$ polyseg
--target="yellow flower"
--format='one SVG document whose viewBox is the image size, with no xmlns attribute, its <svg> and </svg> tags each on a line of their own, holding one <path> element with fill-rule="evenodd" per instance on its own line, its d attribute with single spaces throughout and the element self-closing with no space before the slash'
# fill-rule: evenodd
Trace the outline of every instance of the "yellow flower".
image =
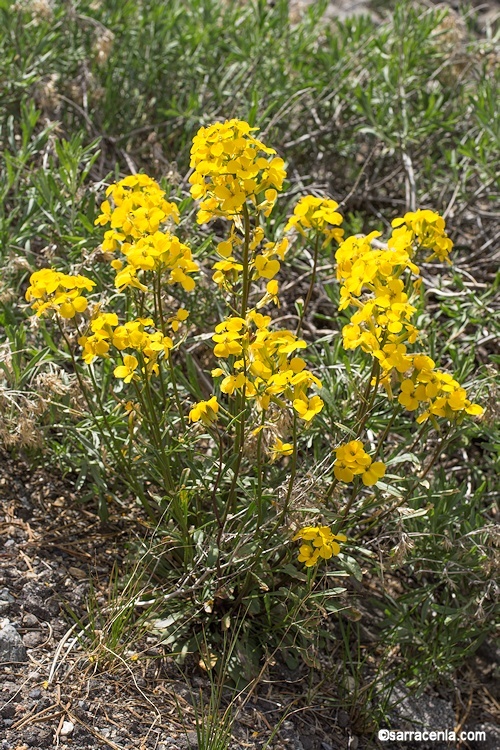
<svg viewBox="0 0 500 750">
<path fill-rule="evenodd" d="M 225 377 L 220 386 L 221 392 L 228 394 L 233 394 L 236 389 L 242 389 L 246 382 L 246 378 L 243 372 L 236 375 L 229 375 Z"/>
<path fill-rule="evenodd" d="M 254 264 L 256 272 L 256 278 L 261 278 L 261 277 L 271 280 L 280 271 L 280 264 L 278 260 L 270 259 L 262 254 L 255 257 Z"/>
<path fill-rule="evenodd" d="M 306 421 L 311 421 L 314 416 L 322 410 L 324 403 L 319 396 L 314 396 L 310 399 L 304 397 L 293 400 L 293 407 L 301 418 Z"/>
<path fill-rule="evenodd" d="M 217 416 L 219 409 L 219 405 L 216 396 L 212 396 L 208 401 L 202 401 L 198 403 L 190 410 L 189 417 L 190 421 L 195 422 L 200 421 L 207 426 L 212 425 L 217 420 Z"/>
<path fill-rule="evenodd" d="M 83 312 L 87 309 L 88 303 L 84 297 L 80 296 L 77 290 L 73 290 L 69 292 L 61 294 L 54 298 L 53 304 L 63 318 L 70 319 Z"/>
<path fill-rule="evenodd" d="M 138 363 L 137 358 L 131 355 L 125 355 L 123 359 L 123 365 L 116 367 L 114 371 L 114 376 L 117 378 L 123 379 L 125 383 L 129 383 L 133 379 Z"/>
<path fill-rule="evenodd" d="M 381 462 L 373 462 L 370 456 L 365 452 L 362 442 L 358 440 L 354 440 L 335 448 L 336 458 L 334 465 L 334 473 L 336 478 L 340 481 L 348 483 L 353 481 L 355 475 L 361 475 L 362 482 L 367 486 L 375 485 L 378 480 L 385 475 L 385 465 Z"/>
<path fill-rule="evenodd" d="M 334 534 L 328 526 L 309 526 L 303 528 L 294 535 L 293 540 L 303 539 L 306 543 L 301 545 L 298 558 L 299 562 L 304 562 L 306 567 L 311 567 L 315 565 L 321 557 L 323 559 L 328 559 L 340 553 L 340 546 L 339 542 L 345 542 L 348 538 L 343 534 Z"/>
<path fill-rule="evenodd" d="M 294 448 L 292 443 L 284 442 L 277 438 L 271 448 L 271 460 L 274 461 L 283 456 L 293 455 Z"/>
</svg>

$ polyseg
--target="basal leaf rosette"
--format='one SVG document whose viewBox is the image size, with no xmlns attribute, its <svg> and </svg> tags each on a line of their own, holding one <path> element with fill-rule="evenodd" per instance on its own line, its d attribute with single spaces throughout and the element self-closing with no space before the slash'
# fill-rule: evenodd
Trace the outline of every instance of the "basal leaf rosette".
<svg viewBox="0 0 500 750">
<path fill-rule="evenodd" d="M 197 219 L 198 223 L 205 223 L 217 216 L 234 218 L 242 215 L 244 206 L 248 201 L 266 216 L 270 214 L 286 176 L 283 159 L 277 156 L 275 149 L 268 147 L 252 134 L 259 130 L 240 120 L 234 119 L 200 128 L 193 140 L 190 166 L 195 170 L 190 178 L 192 198 L 201 201 Z"/>
</svg>

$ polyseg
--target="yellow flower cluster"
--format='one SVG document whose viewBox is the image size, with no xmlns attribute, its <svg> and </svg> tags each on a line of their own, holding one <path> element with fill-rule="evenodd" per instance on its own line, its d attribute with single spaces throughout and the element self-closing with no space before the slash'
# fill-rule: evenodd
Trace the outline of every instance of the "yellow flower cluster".
<svg viewBox="0 0 500 750">
<path fill-rule="evenodd" d="M 325 198 L 320 198 L 311 195 L 302 197 L 297 203 L 292 214 L 285 226 L 284 231 L 287 232 L 294 228 L 301 234 L 305 235 L 310 229 L 325 237 L 323 245 L 325 246 L 333 239 L 340 243 L 344 234 L 343 230 L 339 228 L 344 219 L 336 210 L 339 206 L 334 200 Z"/>
<path fill-rule="evenodd" d="M 105 239 L 109 244 L 114 240 L 121 241 L 127 237 L 134 239 L 138 239 L 147 234 L 154 234 L 162 224 L 170 218 L 179 223 L 179 212 L 176 205 L 165 200 L 165 194 L 156 181 L 143 173 L 129 176 L 107 188 L 106 195 L 113 199 L 114 209 L 107 199 L 101 205 L 101 213 L 95 221 L 96 225 L 111 225 L 111 231 L 106 233 Z M 112 249 L 108 246 L 104 249 Z"/>
<path fill-rule="evenodd" d="M 248 400 L 255 399 L 262 411 L 268 409 L 271 401 L 284 408 L 286 401 L 290 402 L 298 416 L 305 421 L 310 421 L 323 407 L 323 402 L 318 395 L 310 397 L 307 392 L 311 386 L 321 387 L 321 381 L 306 368 L 303 358 L 295 356 L 295 352 L 306 347 L 305 341 L 299 339 L 289 330 L 269 331 L 271 318 L 253 310 L 248 313 L 247 318 L 231 317 L 216 326 L 213 338 L 215 344 L 214 353 L 217 358 L 225 360 L 224 366 L 211 371 L 213 377 L 223 377 L 219 388 L 223 393 L 232 394 L 236 391 L 243 393 Z"/>
<path fill-rule="evenodd" d="M 179 283 L 185 291 L 192 291 L 195 287 L 195 281 L 189 274 L 199 270 L 198 264 L 193 261 L 190 248 L 184 244 L 174 235 L 158 231 L 153 234 L 142 238 L 134 244 L 123 243 L 121 250 L 129 263 L 124 268 L 121 260 L 113 260 L 112 264 L 116 271 L 115 286 L 121 290 L 127 286 L 133 286 L 146 292 L 147 288 L 138 278 L 137 274 L 138 270 L 151 271 L 157 271 L 161 273 L 168 273 L 167 284 Z"/>
<path fill-rule="evenodd" d="M 417 423 L 422 423 L 432 416 L 454 420 L 465 413 L 474 416 L 480 416 L 484 410 L 479 404 L 472 403 L 467 397 L 467 391 L 449 374 L 435 369 L 435 363 L 430 357 L 420 354 L 411 355 L 413 370 L 409 376 L 404 378 L 400 384 L 400 393 L 397 401 L 409 411 L 415 411 L 423 404 L 425 409 L 417 418 Z"/>
<path fill-rule="evenodd" d="M 350 324 L 343 328 L 344 349 L 360 348 L 382 359 L 379 353 L 386 354 L 385 345 L 400 344 L 408 339 L 411 344 L 416 340 L 417 332 L 414 326 L 410 322 L 416 308 L 410 304 L 401 275 L 408 269 L 418 275 L 418 268 L 411 260 L 407 250 L 375 249 L 370 244 L 380 233 L 374 232 L 366 237 L 350 237 L 342 243 L 336 253 L 337 267 L 337 277 L 342 283 L 340 294 L 341 298 L 339 309 L 344 309 L 350 305 L 358 308 L 352 316 Z M 371 292 L 373 296 L 366 300 L 366 292 Z"/>
<path fill-rule="evenodd" d="M 394 229 L 386 247 L 373 247 L 372 243 L 381 234 L 375 231 L 364 237 L 348 237 L 336 251 L 337 277 L 341 283 L 339 310 L 351 306 L 357 308 L 342 331 L 344 348 L 348 350 L 360 347 L 379 361 L 381 372 L 380 380 L 392 398 L 392 381 L 401 382 L 401 392 L 398 397 L 399 403 L 413 411 L 423 402 L 426 408 L 417 421 L 425 421 L 430 415 L 456 419 L 468 414 L 476 416 L 482 413 L 481 407 L 469 401 L 465 390 L 450 375 L 437 371 L 432 360 L 424 355 L 408 353 L 408 345 L 417 342 L 419 333 L 412 321 L 416 308 L 410 301 L 409 289 L 417 290 L 420 284 L 419 271 L 413 259 L 416 253 L 422 249 L 441 260 L 446 260 L 453 245 L 446 234 L 444 221 L 439 215 L 427 210 L 421 210 L 392 221 Z"/>
<path fill-rule="evenodd" d="M 388 244 L 395 249 L 414 246 L 430 252 L 426 260 L 436 257 L 441 261 L 449 262 L 449 255 L 453 247 L 453 243 L 446 233 L 444 219 L 436 213 L 429 210 L 418 210 L 414 212 L 407 212 L 403 218 L 395 218 L 392 223 L 394 230 Z"/>
<path fill-rule="evenodd" d="M 254 281 L 263 278 L 270 282 L 278 273 L 285 257 L 289 243 L 286 237 L 277 242 L 265 242 L 264 231 L 261 227 L 256 227 L 251 233 L 249 245 L 250 256 L 247 262 L 250 281 Z M 233 287 L 240 279 L 240 274 L 243 270 L 243 264 L 237 261 L 235 257 L 235 252 L 240 250 L 244 240 L 236 234 L 234 225 L 233 225 L 228 239 L 218 244 L 216 253 L 224 259 L 215 263 L 213 267 L 215 271 L 212 278 L 216 284 L 227 291 L 232 291 Z"/>
<path fill-rule="evenodd" d="M 244 203 L 250 201 L 267 216 L 271 212 L 286 175 L 283 160 L 275 155 L 277 151 L 267 146 L 251 134 L 259 128 L 252 128 L 248 123 L 235 119 L 221 123 L 217 123 L 199 130 L 193 141 L 190 164 L 194 171 L 190 178 L 192 198 L 201 201 L 197 219 L 199 223 L 204 223 L 216 216 L 232 218 L 242 215 Z"/>
<path fill-rule="evenodd" d="M 88 364 L 92 363 L 97 356 L 107 358 L 111 345 L 120 352 L 131 349 L 140 354 L 144 363 L 146 373 L 158 374 L 159 369 L 158 360 L 159 356 L 167 357 L 174 344 L 170 337 L 153 328 L 153 318 L 139 318 L 127 322 L 123 325 L 118 325 L 118 319 L 115 313 L 99 313 L 90 322 L 88 333 L 80 337 L 78 342 L 83 349 L 83 359 Z M 123 355 L 123 365 L 115 368 L 114 373 L 115 377 L 123 379 L 126 383 L 131 381 L 139 364 L 139 360 L 133 355 Z M 179 323 L 187 318 L 188 312 L 182 308 L 167 322 L 173 330 L 177 330 Z"/>
<path fill-rule="evenodd" d="M 138 271 L 153 271 L 163 274 L 168 274 L 167 283 L 172 284 L 178 283 L 187 291 L 191 291 L 196 285 L 190 274 L 198 270 L 198 264 L 193 261 L 191 250 L 169 231 L 159 231 L 159 226 L 169 221 L 179 222 L 179 211 L 175 204 L 165 200 L 165 193 L 153 179 L 143 174 L 129 176 L 110 186 L 105 193 L 113 200 L 114 209 L 108 199 L 101 204 L 101 214 L 94 223 L 102 225 L 111 224 L 111 229 L 105 233 L 102 249 L 107 252 L 121 251 L 126 260 L 126 266 L 121 259 L 114 259 L 111 264 L 117 272 L 115 280 L 116 287 L 121 290 L 129 286 L 145 291 L 147 287 L 139 278 Z"/>
<path fill-rule="evenodd" d="M 347 483 L 352 482 L 355 475 L 361 475 L 362 482 L 366 486 L 371 486 L 376 484 L 385 474 L 386 468 L 384 463 L 380 461 L 373 462 L 372 458 L 365 452 L 362 442 L 358 440 L 354 440 L 335 448 L 336 459 L 334 465 L 334 471 L 335 477 L 339 480 Z"/>
<path fill-rule="evenodd" d="M 343 534 L 334 534 L 328 526 L 309 526 L 302 529 L 294 535 L 293 540 L 301 539 L 306 543 L 301 545 L 298 558 L 299 562 L 303 562 L 306 567 L 311 567 L 317 564 L 320 558 L 327 559 L 339 554 L 340 550 L 339 542 L 345 542 L 348 538 Z"/>
<path fill-rule="evenodd" d="M 32 307 L 38 317 L 42 315 L 48 310 L 54 310 L 63 318 L 70 319 L 83 312 L 87 309 L 88 304 L 87 299 L 81 294 L 85 290 L 90 292 L 96 283 L 81 275 L 68 275 L 52 269 L 43 269 L 31 274 L 30 283 L 25 296 L 27 301 L 32 303 Z"/>
</svg>

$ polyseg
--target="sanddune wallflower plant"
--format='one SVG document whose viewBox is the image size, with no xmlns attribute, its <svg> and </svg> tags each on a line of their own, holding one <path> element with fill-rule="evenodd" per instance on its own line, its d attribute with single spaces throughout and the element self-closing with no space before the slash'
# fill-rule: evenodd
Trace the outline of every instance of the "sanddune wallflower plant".
<svg viewBox="0 0 500 750">
<path fill-rule="evenodd" d="M 123 485 L 144 507 L 167 541 L 161 564 L 172 580 L 188 582 L 199 611 L 212 612 L 216 598 L 237 613 L 244 602 L 258 608 L 262 591 L 272 589 L 278 572 L 293 587 L 305 578 L 312 587 L 318 566 L 342 564 L 368 508 L 387 507 L 387 497 L 397 497 L 395 509 L 430 470 L 454 428 L 465 419 L 481 416 L 483 409 L 453 375 L 437 367 L 416 324 L 421 302 L 420 258 L 448 262 L 452 244 L 441 216 L 425 208 L 394 219 L 387 242 L 379 232 L 345 238 L 338 203 L 328 196 L 302 195 L 279 227 L 272 214 L 286 181 L 285 161 L 257 136 L 259 130 L 237 119 L 200 128 L 191 146 L 190 198 L 181 202 L 148 175 L 134 174 L 109 185 L 94 224 L 102 234 L 102 254 L 108 264 L 104 272 L 86 268 L 84 257 L 79 269 L 40 268 L 33 273 L 25 296 L 38 318 L 52 319 L 85 398 L 94 432 L 91 443 L 109 484 Z M 339 418 L 316 367 L 318 349 L 330 345 L 313 339 L 305 322 L 318 278 L 320 258 L 330 259 L 339 294 L 339 344 L 368 362 L 369 378 L 350 396 L 349 419 Z M 389 473 L 400 444 L 390 437 L 400 421 L 417 425 L 416 449 L 426 458 L 425 437 L 433 428 L 438 434 L 433 453 L 405 494 L 390 487 L 406 478 Z M 278 305 L 290 305 L 279 284 L 283 274 L 305 246 L 310 264 L 308 292 L 296 303 L 297 315 L 282 315 Z M 178 207 L 197 202 L 196 232 Z M 203 313 L 204 290 L 211 287 L 217 318 Z M 390 414 L 381 430 L 376 409 Z M 306 576 L 294 567 L 293 558 L 310 572 Z"/>
</svg>

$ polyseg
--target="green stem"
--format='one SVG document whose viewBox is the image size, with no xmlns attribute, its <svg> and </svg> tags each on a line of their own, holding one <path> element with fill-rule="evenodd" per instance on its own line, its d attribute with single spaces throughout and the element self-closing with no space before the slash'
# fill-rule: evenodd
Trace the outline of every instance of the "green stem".
<svg viewBox="0 0 500 750">
<path fill-rule="evenodd" d="M 361 421 L 358 428 L 356 436 L 358 438 L 362 433 L 374 404 L 380 379 L 380 366 L 378 361 L 375 358 L 369 383 L 370 388 L 365 391 L 366 396 L 366 400 L 370 392 L 372 378 L 375 374 L 375 382 L 369 403 L 365 407 L 361 415 Z"/>
<path fill-rule="evenodd" d="M 261 419 L 261 428 L 258 434 L 257 445 L 257 525 L 260 529 L 263 514 L 262 501 L 262 475 L 263 471 L 262 458 L 262 443 L 263 427 L 265 423 L 265 411 L 263 409 Z"/>
<path fill-rule="evenodd" d="M 299 336 L 308 307 L 311 300 L 316 279 L 319 250 L 320 235 L 318 233 L 316 236 L 313 259 L 313 266 L 309 288 L 302 309 L 296 331 L 296 336 Z"/>
<path fill-rule="evenodd" d="M 339 533 L 345 525 L 350 510 L 358 494 L 360 483 L 359 477 L 356 477 L 353 486 L 352 492 L 348 502 L 342 514 L 339 524 L 336 528 L 335 533 Z"/>
<path fill-rule="evenodd" d="M 126 480 L 140 499 L 142 504 L 151 520 L 156 524 L 158 519 L 144 493 L 128 470 L 127 464 L 123 459 L 123 455 L 120 449 L 116 446 L 111 427 L 102 401 L 101 396 L 92 368 L 88 368 L 94 391 L 98 402 L 99 410 L 108 431 L 107 436 L 99 421 L 80 374 L 74 354 L 71 345 L 62 328 L 59 318 L 56 318 L 59 330 L 67 346 L 73 365 L 73 369 L 81 391 L 84 397 L 93 421 L 97 428 L 105 445 L 109 447 L 119 469 Z"/>
<path fill-rule="evenodd" d="M 241 395 L 237 393 L 236 406 L 236 410 L 238 417 L 238 425 L 236 438 L 234 446 L 233 455 L 237 455 L 236 463 L 224 517 L 224 521 L 230 508 L 234 513 L 236 509 L 236 487 L 242 461 L 245 435 L 246 401 L 246 390 L 244 386 Z M 243 206 L 244 236 L 243 256 L 242 261 L 243 268 L 242 289 L 241 312 L 241 318 L 245 320 L 247 312 L 250 282 L 250 218 L 246 202 Z M 244 372 L 246 376 L 246 362 L 244 359 Z"/>
<path fill-rule="evenodd" d="M 144 391 L 146 398 L 142 400 L 142 392 L 137 388 L 137 392 L 141 400 L 145 407 L 145 410 L 149 417 L 148 422 L 151 428 L 151 432 L 157 447 L 158 452 L 161 459 L 161 469 L 167 490 L 172 493 L 174 489 L 174 484 L 170 469 L 169 461 L 165 451 L 160 431 L 152 396 L 146 365 L 143 358 L 141 357 L 144 373 L 144 377 L 143 381 L 145 385 Z"/>
<path fill-rule="evenodd" d="M 244 242 L 242 263 L 243 267 L 242 289 L 241 312 L 241 318 L 246 319 L 247 304 L 248 306 L 250 270 L 249 266 L 250 262 L 250 219 L 247 205 L 246 202 L 243 206 L 244 232 Z"/>
<path fill-rule="evenodd" d="M 297 416 L 294 410 L 293 419 L 293 449 L 291 471 L 287 493 L 281 516 L 283 520 L 287 512 L 292 493 L 296 475 L 297 463 Z"/>
<path fill-rule="evenodd" d="M 384 442 L 396 418 L 401 412 L 401 407 L 398 403 L 393 411 L 392 415 L 382 434 L 380 438 L 374 455 L 371 460 L 374 460 L 378 456 L 382 448 Z"/>
<path fill-rule="evenodd" d="M 283 522 L 287 513 L 292 493 L 296 475 L 297 461 L 297 418 L 294 411 L 293 432 L 293 442 L 294 448 L 292 456 L 292 461 L 291 472 L 288 484 L 287 494 L 283 508 L 271 530 L 268 534 L 266 538 L 267 539 L 273 535 Z"/>
<path fill-rule="evenodd" d="M 186 424 L 181 402 L 178 390 L 176 377 L 175 370 L 170 352 L 167 356 L 174 396 L 180 418 L 183 433 L 187 432 L 186 431 Z"/>
</svg>

